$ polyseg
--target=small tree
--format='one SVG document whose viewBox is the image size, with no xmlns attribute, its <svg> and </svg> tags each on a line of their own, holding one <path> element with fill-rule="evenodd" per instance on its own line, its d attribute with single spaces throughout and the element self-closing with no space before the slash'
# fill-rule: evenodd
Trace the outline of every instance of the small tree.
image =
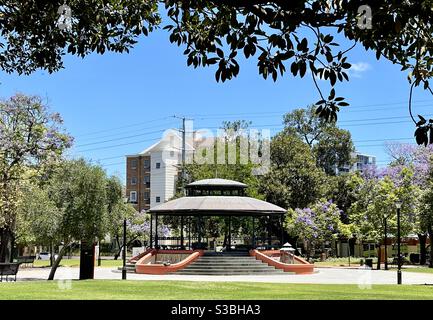
<svg viewBox="0 0 433 320">
<path fill-rule="evenodd" d="M 371 168 L 364 172 L 364 177 L 363 184 L 358 188 L 357 195 L 357 200 L 352 205 L 350 209 L 350 218 L 351 222 L 357 225 L 359 232 L 356 237 L 360 240 L 371 240 L 377 243 L 379 250 L 379 258 L 381 256 L 380 244 L 382 240 L 387 238 L 387 233 L 391 232 L 396 234 L 397 225 L 396 218 L 396 202 L 400 200 L 403 204 L 401 211 L 401 232 L 402 236 L 407 235 L 414 230 L 416 223 L 415 215 L 416 209 L 417 188 L 413 185 L 413 170 L 409 168 L 404 168 L 396 173 L 395 168 L 390 167 L 383 170 L 378 171 Z M 380 258 L 378 262 L 377 268 L 380 269 Z"/>
<path fill-rule="evenodd" d="M 287 229 L 290 235 L 295 236 L 302 240 L 305 245 L 307 260 L 314 256 L 317 247 L 324 244 L 325 241 L 330 241 L 336 238 L 339 232 L 340 218 L 340 209 L 331 201 L 321 200 L 316 202 L 313 206 L 302 209 L 298 208 L 289 210 L 285 223 Z"/>
<path fill-rule="evenodd" d="M 433 268 L 433 224 L 433 167 L 431 164 L 430 167 L 427 180 L 426 181 L 426 188 L 424 189 L 420 198 L 419 206 L 420 210 L 419 214 L 421 227 L 425 230 L 427 230 L 430 240 L 430 255 L 429 268 Z M 430 160 L 433 161 L 433 158 Z"/>
<path fill-rule="evenodd" d="M 106 175 L 101 167 L 88 164 L 83 159 L 64 162 L 54 175 L 48 187 L 48 191 L 52 200 L 58 209 L 62 212 L 62 216 L 58 231 L 58 235 L 61 239 L 63 246 L 54 264 L 48 280 L 53 280 L 55 272 L 61 261 L 67 249 L 74 241 L 79 240 L 82 246 L 93 246 L 97 238 L 101 238 L 106 234 L 108 218 L 107 203 L 107 180 Z"/>
<path fill-rule="evenodd" d="M 59 231 L 62 220 L 63 211 L 57 207 L 53 200 L 49 196 L 47 188 L 42 188 L 34 184 L 29 183 L 23 188 L 22 199 L 19 206 L 17 222 L 17 238 L 20 243 L 25 244 L 33 243 L 33 244 L 49 246 L 51 254 L 50 265 L 53 266 L 53 246 L 61 243 L 61 239 L 59 236 Z"/>
</svg>

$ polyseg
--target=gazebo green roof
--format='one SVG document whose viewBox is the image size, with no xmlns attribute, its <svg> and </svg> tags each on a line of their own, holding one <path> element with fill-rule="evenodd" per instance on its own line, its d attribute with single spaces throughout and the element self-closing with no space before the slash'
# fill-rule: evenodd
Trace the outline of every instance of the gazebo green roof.
<svg viewBox="0 0 433 320">
<path fill-rule="evenodd" d="M 209 179 L 199 180 L 189 184 L 185 187 L 220 187 L 239 188 L 245 188 L 249 187 L 245 184 L 237 181 L 224 179 L 216 178 L 214 179 Z"/>
<path fill-rule="evenodd" d="M 275 205 L 255 198 L 235 196 L 199 196 L 195 197 L 185 197 L 172 200 L 148 210 L 151 214 L 167 215 L 224 215 L 264 215 L 285 214 L 288 210 Z"/>
</svg>

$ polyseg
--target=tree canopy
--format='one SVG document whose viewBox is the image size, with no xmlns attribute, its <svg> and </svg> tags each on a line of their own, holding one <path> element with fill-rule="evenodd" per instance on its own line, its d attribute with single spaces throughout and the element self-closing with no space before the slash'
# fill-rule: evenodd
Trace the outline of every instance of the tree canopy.
<svg viewBox="0 0 433 320">
<path fill-rule="evenodd" d="M 261 190 L 266 196 L 266 200 L 285 208 L 304 208 L 325 194 L 326 190 L 326 175 L 324 171 L 316 166 L 316 162 L 312 153 L 307 144 L 300 140 L 297 136 L 285 132 L 281 132 L 272 138 L 271 147 L 271 167 L 269 172 L 261 179 Z"/>
<path fill-rule="evenodd" d="M 352 141 L 350 131 L 338 128 L 334 121 L 327 122 L 316 113 L 314 106 L 310 106 L 304 109 L 296 109 L 288 113 L 284 117 L 285 131 L 294 134 L 307 143 L 312 150 L 315 157 L 317 165 L 330 175 L 335 175 L 339 173 L 339 169 L 349 167 L 353 162 L 353 153 L 355 149 Z"/>
<path fill-rule="evenodd" d="M 128 52 L 136 43 L 141 35 L 146 35 L 161 25 L 170 32 L 169 41 L 184 47 L 188 66 L 216 66 L 215 77 L 217 81 L 225 81 L 236 77 L 240 71 L 240 55 L 256 59 L 259 74 L 266 78 L 271 77 L 274 81 L 288 71 L 295 77 L 311 76 L 318 94 L 315 105 L 319 116 L 329 120 L 335 120 L 341 107 L 349 106 L 345 98 L 337 95 L 335 88 L 337 82 L 349 81 L 348 70 L 351 66 L 347 53 L 358 45 L 375 54 L 378 59 L 387 59 L 409 73 L 409 109 L 412 120 L 417 126 L 416 139 L 419 144 L 433 143 L 433 122 L 423 118 L 416 119 L 412 114 L 411 103 L 414 88 L 420 86 L 431 92 L 429 81 L 433 75 L 433 47 L 431 18 L 433 9 L 433 0 L 298 0 L 294 1 L 272 0 L 169 0 L 87 1 L 81 0 L 39 1 L 4 1 L 0 8 L 0 26 L 1 36 L 0 67 L 7 72 L 30 73 L 40 68 L 53 72 L 63 66 L 63 56 L 67 53 L 83 57 L 92 52 L 103 54 L 107 51 Z M 319 85 L 318 78 L 328 82 L 331 87 L 327 93 Z M 342 42 L 349 43 L 344 47 L 340 46 Z M 167 22 L 162 22 L 162 17 L 167 17 Z"/>
<path fill-rule="evenodd" d="M 17 214 L 17 209 L 23 182 L 25 181 L 37 179 L 38 183 L 43 183 L 61 158 L 63 151 L 71 145 L 72 139 L 64 131 L 61 117 L 56 113 L 52 113 L 40 97 L 18 94 L 8 99 L 0 101 L 0 224 L 0 234 L 1 238 L 0 251 L 0 261 L 8 260 L 10 251 L 9 247 L 15 230 Z"/>
</svg>

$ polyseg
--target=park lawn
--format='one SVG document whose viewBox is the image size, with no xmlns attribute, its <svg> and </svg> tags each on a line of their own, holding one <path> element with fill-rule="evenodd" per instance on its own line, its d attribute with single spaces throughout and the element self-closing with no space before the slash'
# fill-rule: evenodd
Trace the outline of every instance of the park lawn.
<svg viewBox="0 0 433 320">
<path fill-rule="evenodd" d="M 123 262 L 122 259 L 116 260 L 111 260 L 113 259 L 108 260 L 102 259 L 101 262 L 101 267 L 121 267 Z M 60 266 L 73 267 L 79 267 L 80 263 L 80 259 L 62 259 Z M 34 267 L 49 267 L 50 263 L 48 260 L 35 260 L 34 265 Z M 94 265 L 97 266 L 97 263 Z"/>
<path fill-rule="evenodd" d="M 330 300 L 403 299 L 433 299 L 433 287 L 417 285 L 375 285 L 370 289 L 361 289 L 355 285 L 302 284 L 290 284 L 231 282 L 198 282 L 176 281 L 132 281 L 110 280 L 67 281 L 41 281 L 6 283 L 0 283 L 0 300 L 13 299 L 56 300 L 66 300 L 70 299 L 79 300 L 119 299 L 126 300 L 168 300 L 172 299 L 185 300 L 231 300 L 235 299 L 244 300 Z"/>
<path fill-rule="evenodd" d="M 433 268 L 424 267 L 421 267 L 417 268 L 403 268 L 403 271 L 406 272 L 423 273 L 433 273 Z M 395 270 L 395 269 L 396 268 L 392 269 Z"/>
<path fill-rule="evenodd" d="M 350 260 L 350 264 L 349 266 L 349 261 L 347 258 L 343 259 L 339 258 L 341 259 L 331 259 L 323 261 L 318 261 L 314 262 L 314 265 L 318 267 L 339 267 L 337 266 L 345 267 L 352 266 L 352 267 L 356 266 L 360 266 L 360 259 L 358 258 L 353 258 Z"/>
</svg>

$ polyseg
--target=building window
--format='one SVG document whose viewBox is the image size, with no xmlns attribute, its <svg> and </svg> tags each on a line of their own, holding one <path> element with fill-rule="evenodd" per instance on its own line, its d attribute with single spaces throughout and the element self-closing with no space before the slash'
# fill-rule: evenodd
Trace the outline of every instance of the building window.
<svg viewBox="0 0 433 320">
<path fill-rule="evenodd" d="M 170 151 L 170 157 L 173 158 L 174 158 L 175 154 L 175 152 L 174 151 Z"/>
<path fill-rule="evenodd" d="M 135 159 L 131 160 L 131 169 L 135 170 L 136 168 L 137 170 L 137 161 L 138 160 Z"/>
<path fill-rule="evenodd" d="M 137 178 L 136 177 L 132 177 L 131 180 L 131 185 L 136 185 L 137 183 Z"/>
<path fill-rule="evenodd" d="M 160 169 L 161 167 L 161 163 L 157 162 L 159 163 L 156 163 L 156 169 Z"/>
<path fill-rule="evenodd" d="M 156 203 L 160 203 L 161 202 L 161 198 L 160 197 L 156 197 Z"/>
<path fill-rule="evenodd" d="M 150 168 L 150 160 L 146 159 L 144 161 L 144 168 L 146 169 Z"/>
<path fill-rule="evenodd" d="M 145 175 L 144 178 L 144 183 L 146 186 L 150 186 L 150 175 Z"/>
<path fill-rule="evenodd" d="M 149 200 L 150 198 L 150 193 L 148 192 L 144 192 L 143 195 L 144 200 Z"/>
<path fill-rule="evenodd" d="M 131 203 L 137 203 L 137 192 L 135 191 L 131 191 L 130 193 L 130 197 L 129 199 Z"/>
</svg>

